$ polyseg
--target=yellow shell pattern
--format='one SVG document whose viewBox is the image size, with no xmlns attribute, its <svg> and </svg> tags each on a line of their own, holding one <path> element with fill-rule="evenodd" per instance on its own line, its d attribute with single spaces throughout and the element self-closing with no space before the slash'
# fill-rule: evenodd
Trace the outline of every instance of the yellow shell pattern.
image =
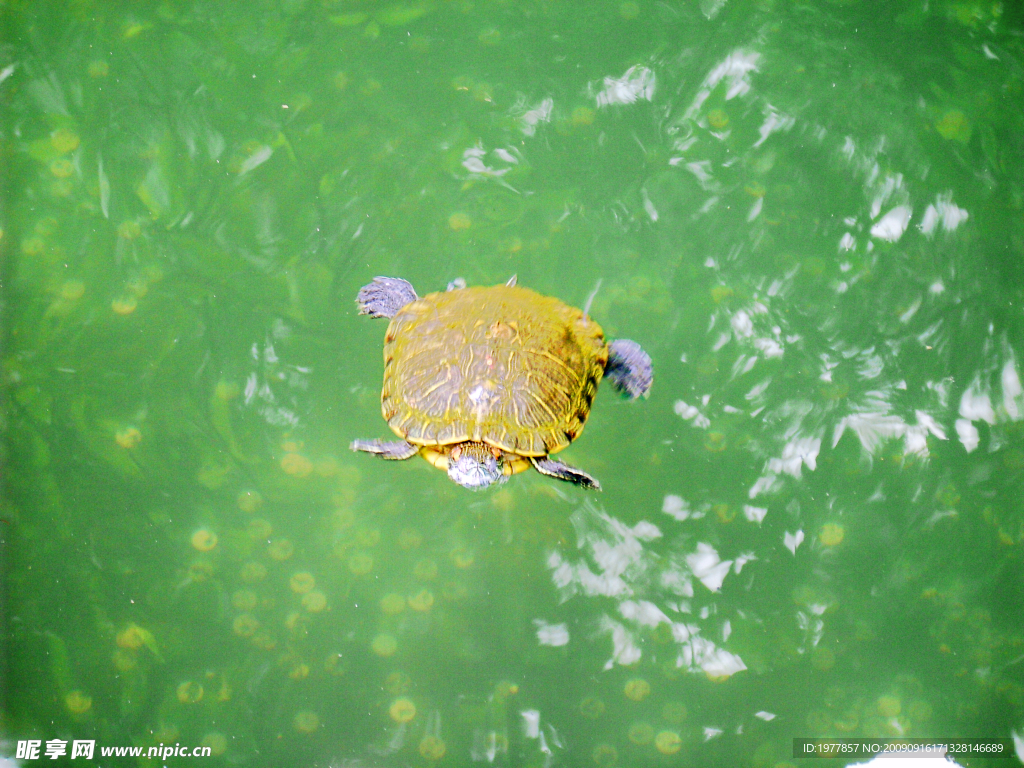
<svg viewBox="0 0 1024 768">
<path fill-rule="evenodd" d="M 441 446 L 477 440 L 518 456 L 541 456 L 562 450 L 581 433 L 609 355 L 600 326 L 577 309 L 524 288 L 501 286 L 467 288 L 427 295 L 403 307 L 391 320 L 385 340 L 382 414 L 393 431 L 416 446 Z"/>
</svg>

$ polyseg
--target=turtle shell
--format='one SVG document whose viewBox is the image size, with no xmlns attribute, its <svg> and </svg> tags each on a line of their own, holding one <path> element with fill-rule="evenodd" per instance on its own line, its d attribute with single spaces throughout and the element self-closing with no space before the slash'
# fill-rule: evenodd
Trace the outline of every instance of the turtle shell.
<svg viewBox="0 0 1024 768">
<path fill-rule="evenodd" d="M 476 440 L 519 456 L 541 456 L 562 450 L 581 433 L 609 356 L 601 327 L 580 310 L 525 288 L 501 285 L 490 287 L 472 287 L 431 294 L 405 305 L 390 321 L 384 345 L 385 368 L 381 412 L 393 431 L 413 444 L 441 446 Z"/>
</svg>

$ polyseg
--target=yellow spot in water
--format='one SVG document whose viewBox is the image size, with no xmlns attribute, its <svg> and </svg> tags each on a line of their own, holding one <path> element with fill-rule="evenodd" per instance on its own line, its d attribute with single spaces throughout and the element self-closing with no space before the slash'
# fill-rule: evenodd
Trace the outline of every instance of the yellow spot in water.
<svg viewBox="0 0 1024 768">
<path fill-rule="evenodd" d="M 468 595 L 468 589 L 465 584 L 457 581 L 448 581 L 442 587 L 442 597 L 448 601 L 457 601 L 464 600 Z"/>
<path fill-rule="evenodd" d="M 259 649 L 266 651 L 273 651 L 277 644 L 276 640 L 273 636 L 266 632 L 260 632 L 252 637 L 252 644 Z"/>
<path fill-rule="evenodd" d="M 472 222 L 469 216 L 463 213 L 458 212 L 452 214 L 449 218 L 448 222 L 451 229 L 455 231 L 459 231 L 467 229 L 471 226 Z"/>
<path fill-rule="evenodd" d="M 641 678 L 634 678 L 629 680 L 625 683 L 624 690 L 625 696 L 629 699 L 636 702 L 640 702 L 647 698 L 651 692 L 651 686 L 647 681 Z"/>
<path fill-rule="evenodd" d="M 593 124 L 595 120 L 596 114 L 592 108 L 584 106 L 579 106 L 574 109 L 571 114 L 571 121 L 574 127 L 579 127 L 588 126 Z"/>
<path fill-rule="evenodd" d="M 393 635 L 386 633 L 381 633 L 374 637 L 371 643 L 371 649 L 374 654 L 383 658 L 391 657 L 397 650 L 398 645 L 397 640 Z"/>
<path fill-rule="evenodd" d="M 74 173 L 74 165 L 67 159 L 62 157 L 53 160 L 49 167 L 51 174 L 57 178 L 64 179 L 71 177 Z"/>
<path fill-rule="evenodd" d="M 399 532 L 398 544 L 401 549 L 406 550 L 416 548 L 422 545 L 423 541 L 423 536 L 419 531 L 413 528 L 404 528 Z"/>
<path fill-rule="evenodd" d="M 125 25 L 122 32 L 122 39 L 125 40 L 133 39 L 145 31 L 152 27 L 152 23 L 146 23 L 132 22 Z"/>
<path fill-rule="evenodd" d="M 258 604 L 258 596 L 253 590 L 247 589 L 239 589 L 232 594 L 231 603 L 236 610 L 244 612 L 254 610 Z"/>
<path fill-rule="evenodd" d="M 722 285 L 716 285 L 711 290 L 712 299 L 716 304 L 721 303 L 734 295 L 734 290 L 730 287 Z"/>
<path fill-rule="evenodd" d="M 296 453 L 286 453 L 280 462 L 281 466 L 285 473 L 295 477 L 303 478 L 309 475 L 313 470 L 313 465 L 311 461 L 303 455 Z"/>
<path fill-rule="evenodd" d="M 438 573 L 438 567 L 435 561 L 431 559 L 424 559 L 417 562 L 414 568 L 414 576 L 418 579 L 424 581 L 429 581 L 435 579 Z"/>
<path fill-rule="evenodd" d="M 311 573 L 304 571 L 294 573 L 290 578 L 289 583 L 291 590 L 297 594 L 304 594 L 313 590 L 316 584 L 314 576 Z"/>
<path fill-rule="evenodd" d="M 860 723 L 859 717 L 856 711 L 852 710 L 848 710 L 833 721 L 833 727 L 837 730 L 844 733 L 852 733 L 857 729 Z"/>
<path fill-rule="evenodd" d="M 439 760 L 446 754 L 446 744 L 440 737 L 428 734 L 421 739 L 418 749 L 421 756 L 428 760 Z"/>
<path fill-rule="evenodd" d="M 314 470 L 316 474 L 322 477 L 333 477 L 339 472 L 340 468 L 338 461 L 334 456 L 325 456 L 314 462 Z"/>
<path fill-rule="evenodd" d="M 348 559 L 348 567 L 351 573 L 357 576 L 361 576 L 369 574 L 374 569 L 374 559 L 372 555 L 364 552 L 356 552 Z"/>
<path fill-rule="evenodd" d="M 115 441 L 121 447 L 129 450 L 134 448 L 140 443 L 142 436 L 140 430 L 133 426 L 129 426 L 118 431 L 115 435 Z"/>
<path fill-rule="evenodd" d="M 87 71 L 90 77 L 97 78 L 101 78 L 106 77 L 109 73 L 109 66 L 107 62 L 100 60 L 96 60 L 89 63 Z"/>
<path fill-rule="evenodd" d="M 263 499 L 260 493 L 254 490 L 244 490 L 238 494 L 237 503 L 238 508 L 243 512 L 251 514 L 256 512 L 262 507 Z M 218 394 L 222 384 L 218 384 L 217 388 Z"/>
<path fill-rule="evenodd" d="M 835 666 L 835 654 L 831 649 L 819 646 L 814 649 L 811 654 L 811 665 L 816 669 L 820 671 L 827 671 L 831 669 Z"/>
<path fill-rule="evenodd" d="M 726 435 L 720 432 L 714 431 L 707 434 L 704 441 L 704 448 L 710 452 L 723 452 L 727 447 L 727 439 Z"/>
<path fill-rule="evenodd" d="M 148 632 L 134 623 L 130 623 L 126 628 L 117 634 L 115 641 L 119 648 L 130 650 L 138 650 L 146 641 L 146 636 Z"/>
<path fill-rule="evenodd" d="M 126 316 L 134 313 L 138 305 L 137 299 L 133 296 L 123 296 L 114 299 L 111 304 L 112 311 L 121 316 Z"/>
<path fill-rule="evenodd" d="M 55 179 L 50 188 L 51 193 L 55 196 L 60 197 L 66 197 L 70 195 L 73 190 L 73 185 L 69 179 Z"/>
<path fill-rule="evenodd" d="M 677 753 L 681 749 L 682 743 L 680 735 L 674 731 L 666 730 L 658 733 L 655 739 L 655 746 L 658 751 L 665 755 L 671 755 Z"/>
<path fill-rule="evenodd" d="M 319 590 L 313 590 L 303 595 L 301 602 L 302 607 L 307 611 L 311 613 L 320 613 L 327 609 L 327 598 L 325 593 Z"/>
<path fill-rule="evenodd" d="M 502 36 L 500 31 L 492 26 L 481 31 L 478 35 L 478 39 L 481 44 L 488 45 L 497 45 L 501 40 Z"/>
<path fill-rule="evenodd" d="M 494 698 L 499 701 L 504 701 L 518 693 L 519 689 L 518 684 L 508 680 L 501 680 L 494 686 Z"/>
<path fill-rule="evenodd" d="M 22 253 L 28 256 L 34 256 L 42 254 L 45 249 L 45 243 L 43 239 L 39 237 L 33 237 L 22 240 L 21 247 Z"/>
<path fill-rule="evenodd" d="M 604 742 L 600 742 L 594 746 L 591 755 L 594 762 L 599 766 L 611 766 L 616 764 L 618 760 L 618 753 L 616 748 L 612 745 Z"/>
<path fill-rule="evenodd" d="M 204 552 L 208 552 L 212 550 L 217 546 L 218 540 L 218 535 L 208 528 L 200 528 L 191 535 L 191 544 L 197 551 Z"/>
<path fill-rule="evenodd" d="M 362 471 L 354 465 L 345 465 L 340 472 L 339 480 L 342 485 L 353 486 L 358 485 L 362 479 Z M 390 504 L 396 500 L 396 497 L 392 496 L 388 503 Z"/>
<path fill-rule="evenodd" d="M 579 707 L 581 714 L 588 719 L 596 719 L 605 713 L 605 703 L 598 697 L 588 696 L 581 701 Z"/>
<path fill-rule="evenodd" d="M 346 671 L 346 666 L 343 654 L 339 652 L 332 652 L 327 655 L 324 662 L 324 670 L 329 674 L 336 677 L 343 675 Z"/>
<path fill-rule="evenodd" d="M 401 594 L 395 593 L 387 593 L 380 601 L 380 607 L 383 613 L 387 615 L 396 615 L 404 611 L 406 606 L 405 598 Z"/>
<path fill-rule="evenodd" d="M 408 604 L 409 608 L 418 612 L 428 612 L 432 607 L 435 600 L 433 593 L 428 589 L 423 589 L 408 598 Z"/>
<path fill-rule="evenodd" d="M 840 401 L 847 397 L 849 393 L 849 384 L 845 382 L 833 382 L 819 386 L 819 391 L 824 399 L 835 401 Z"/>
<path fill-rule="evenodd" d="M 73 302 L 81 299 L 85 292 L 85 285 L 82 281 L 76 280 L 69 280 L 62 284 L 59 291 L 59 298 L 67 302 Z"/>
<path fill-rule="evenodd" d="M 898 716 L 902 710 L 902 705 L 899 697 L 892 695 L 882 695 L 877 701 L 876 705 L 879 715 L 885 718 L 890 718 Z"/>
<path fill-rule="evenodd" d="M 632 0 L 628 0 L 619 5 L 619 14 L 623 19 L 630 20 L 635 19 L 640 13 L 640 5 Z"/>
<path fill-rule="evenodd" d="M 351 76 L 346 72 L 340 71 L 335 74 L 333 81 L 334 87 L 340 90 L 344 90 L 351 82 Z"/>
<path fill-rule="evenodd" d="M 373 95 L 380 91 L 383 85 L 380 81 L 374 78 L 368 78 L 359 89 L 361 94 L 368 97 Z M 372 22 L 366 26 L 366 31 L 370 31 L 378 27 Z"/>
<path fill-rule="evenodd" d="M 412 683 L 411 678 L 406 673 L 399 671 L 393 671 L 386 676 L 384 683 L 385 690 L 394 695 L 400 695 L 404 693 L 411 687 Z"/>
<path fill-rule="evenodd" d="M 210 732 L 203 736 L 199 745 L 210 749 L 210 755 L 215 757 L 224 755 L 228 747 L 228 742 L 227 738 L 224 734 L 217 732 Z"/>
<path fill-rule="evenodd" d="M 225 481 L 228 475 L 231 470 L 231 466 L 225 462 L 219 462 L 209 457 L 203 464 L 197 472 L 197 479 L 201 484 L 210 489 L 219 488 Z"/>
<path fill-rule="evenodd" d="M 45 237 L 52 235 L 57 230 L 58 222 L 55 216 L 47 216 L 42 218 L 35 224 L 34 228 L 35 234 Z"/>
<path fill-rule="evenodd" d="M 460 547 L 452 551 L 451 556 L 452 561 L 456 568 L 463 569 L 471 567 L 476 560 L 472 551 Z"/>
<path fill-rule="evenodd" d="M 71 690 L 65 697 L 65 705 L 69 712 L 76 715 L 80 715 L 84 714 L 90 710 L 92 706 L 92 698 L 80 690 Z"/>
<path fill-rule="evenodd" d="M 712 509 L 721 523 L 730 523 L 736 516 L 737 510 L 724 503 L 721 503 L 713 505 Z"/>
<path fill-rule="evenodd" d="M 963 112 L 956 110 L 950 110 L 944 114 L 942 118 L 936 122 L 935 127 L 938 133 L 946 140 L 955 140 L 965 144 L 971 139 L 972 127 L 970 122 Z"/>
<path fill-rule="evenodd" d="M 243 613 L 235 617 L 232 627 L 235 634 L 240 637 L 247 638 L 252 637 L 259 628 L 259 622 L 255 617 L 248 613 Z"/>
<path fill-rule="evenodd" d="M 126 240 L 131 240 L 135 239 L 141 235 L 142 231 L 141 225 L 136 220 L 125 220 L 118 225 L 117 232 L 119 237 Z"/>
<path fill-rule="evenodd" d="M 389 708 L 389 715 L 391 719 L 397 723 L 406 723 L 411 721 L 416 715 L 416 707 L 412 700 L 406 697 L 401 697 L 392 702 Z"/>
<path fill-rule="evenodd" d="M 80 139 L 78 135 L 69 129 L 65 128 L 59 128 L 51 133 L 50 140 L 52 147 L 61 154 L 68 153 L 76 149 L 80 143 Z"/>
<path fill-rule="evenodd" d="M 515 507 L 515 497 L 511 490 L 507 488 L 502 488 L 491 494 L 491 504 L 498 510 L 502 512 L 509 512 Z"/>
<path fill-rule="evenodd" d="M 712 128 L 719 130 L 726 128 L 729 124 L 730 120 L 726 112 L 721 109 L 712 109 L 708 114 L 708 121 Z"/>
<path fill-rule="evenodd" d="M 118 649 L 112 654 L 112 659 L 115 669 L 120 673 L 125 674 L 137 668 L 138 662 L 135 653 L 124 649 Z"/>
<path fill-rule="evenodd" d="M 229 381 L 221 380 L 215 385 L 214 392 L 214 398 L 219 401 L 224 403 L 229 402 L 237 397 L 240 393 L 240 389 L 238 385 Z M 252 491 L 243 491 L 239 496 L 239 506 L 241 509 L 241 499 L 244 494 L 256 494 Z"/>
<path fill-rule="evenodd" d="M 934 712 L 932 705 L 924 700 L 919 700 L 910 704 L 908 710 L 908 714 L 912 721 L 919 723 L 930 720 Z"/>
<path fill-rule="evenodd" d="M 217 692 L 217 701 L 231 701 L 231 685 L 227 682 L 227 678 L 221 678 L 220 683 L 220 688 Z"/>
<path fill-rule="evenodd" d="M 381 538 L 379 528 L 360 527 L 355 533 L 355 539 L 357 544 L 362 547 L 371 548 L 377 545 Z"/>
<path fill-rule="evenodd" d="M 191 704 L 200 702 L 204 695 L 204 688 L 200 683 L 193 681 L 185 681 L 178 685 L 176 692 L 176 696 L 179 702 L 183 704 Z"/>
<path fill-rule="evenodd" d="M 190 580 L 194 582 L 203 582 L 212 576 L 214 571 L 212 564 L 206 560 L 198 559 L 189 564 L 187 572 Z"/>
<path fill-rule="evenodd" d="M 330 518 L 332 526 L 337 530 L 341 531 L 351 527 L 355 523 L 356 519 L 355 513 L 351 508 L 347 508 L 337 509 L 332 512 Z"/>
<path fill-rule="evenodd" d="M 654 739 L 654 729 L 648 722 L 641 721 L 632 724 L 627 733 L 627 737 L 631 743 L 642 746 L 648 744 Z"/>
<path fill-rule="evenodd" d="M 309 676 L 310 670 L 309 665 L 302 662 L 300 662 L 293 665 L 290 669 L 288 674 L 290 679 L 298 681 L 305 679 Z"/>
<path fill-rule="evenodd" d="M 240 570 L 239 577 L 244 583 L 253 584 L 260 582 L 266 577 L 267 571 L 266 566 L 259 562 L 255 561 L 251 561 L 244 564 Z"/>
<path fill-rule="evenodd" d="M 273 526 L 268 520 L 261 518 L 252 518 L 247 525 L 247 531 L 250 537 L 256 541 L 269 539 L 273 531 Z"/>
<path fill-rule="evenodd" d="M 275 561 L 282 562 L 291 558 L 294 553 L 294 545 L 286 538 L 282 538 L 274 541 L 269 544 L 267 550 L 268 556 Z"/>
<path fill-rule="evenodd" d="M 827 523 L 821 527 L 818 538 L 820 542 L 827 547 L 835 547 L 842 543 L 845 537 L 845 530 L 843 526 L 835 523 Z"/>
<path fill-rule="evenodd" d="M 293 725 L 295 729 L 301 733 L 307 734 L 311 734 L 317 731 L 320 726 L 319 716 L 313 711 L 304 710 L 296 713 L 293 718 Z"/>
</svg>

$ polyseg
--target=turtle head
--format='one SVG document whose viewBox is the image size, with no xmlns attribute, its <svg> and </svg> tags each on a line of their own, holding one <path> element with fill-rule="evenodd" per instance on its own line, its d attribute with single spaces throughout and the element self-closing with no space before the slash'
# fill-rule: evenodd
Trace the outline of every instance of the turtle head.
<svg viewBox="0 0 1024 768">
<path fill-rule="evenodd" d="M 474 490 L 480 490 L 493 484 L 503 482 L 507 479 L 503 469 L 503 462 L 500 452 L 483 443 L 475 442 L 467 442 L 455 446 L 449 454 L 447 471 L 450 478 L 459 485 Z"/>
</svg>

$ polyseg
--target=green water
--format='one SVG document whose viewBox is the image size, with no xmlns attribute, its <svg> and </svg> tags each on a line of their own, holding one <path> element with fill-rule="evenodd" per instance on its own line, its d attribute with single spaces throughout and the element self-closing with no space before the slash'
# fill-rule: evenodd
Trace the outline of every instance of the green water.
<svg viewBox="0 0 1024 768">
<path fill-rule="evenodd" d="M 1024 347 L 1024 15 L 1019 4 L 944 0 L 905 2 L 587 2 L 89 2 L 0 2 L 3 343 L 3 698 L 0 756 L 27 740 L 94 740 L 100 765 L 404 766 L 777 765 L 791 763 L 794 736 L 1002 737 L 1024 732 L 1024 402 L 1019 355 Z M 346 449 L 351 440 L 389 435 L 379 409 L 384 323 L 356 315 L 355 293 L 375 275 L 404 276 L 424 295 L 461 276 L 471 285 L 502 283 L 516 273 L 521 284 L 580 307 L 596 289 L 590 312 L 610 336 L 638 340 L 655 360 L 651 398 L 631 404 L 602 387 L 583 436 L 560 456 L 601 480 L 600 495 L 528 472 L 489 492 L 469 493 L 421 460 L 387 463 Z M 209 745 L 207 758 L 99 758 L 100 746 Z"/>
</svg>

